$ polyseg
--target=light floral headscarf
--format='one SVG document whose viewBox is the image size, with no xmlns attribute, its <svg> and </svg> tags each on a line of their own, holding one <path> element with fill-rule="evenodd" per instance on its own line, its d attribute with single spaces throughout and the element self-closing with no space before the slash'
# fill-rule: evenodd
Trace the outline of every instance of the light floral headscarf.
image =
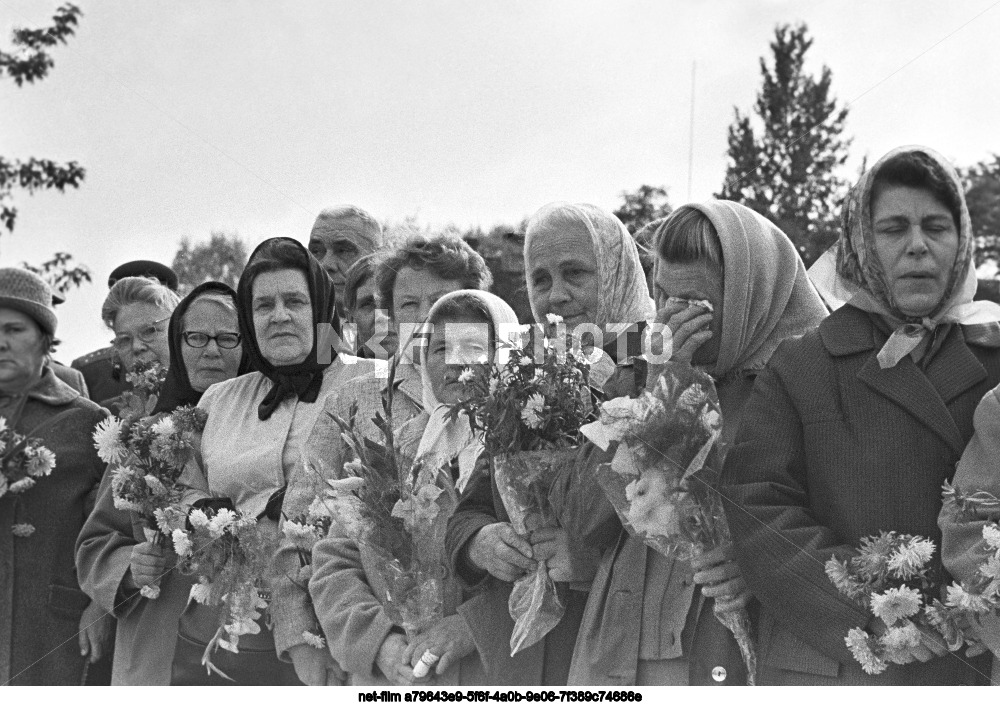
<svg viewBox="0 0 1000 706">
<path fill-rule="evenodd" d="M 598 265 L 598 281 L 599 285 L 597 321 L 591 322 L 602 328 L 611 323 L 635 323 L 652 319 L 656 309 L 649 294 L 635 241 L 618 218 L 593 205 L 556 202 L 542 207 L 530 220 L 527 227 L 524 247 L 525 261 L 530 276 L 529 252 L 534 239 L 552 227 L 563 227 L 566 220 L 577 224 L 590 236 Z M 529 286 L 528 291 L 532 312 L 537 322 L 544 324 Z"/>
<path fill-rule="evenodd" d="M 890 368 L 917 349 L 923 340 L 941 324 L 992 324 L 980 337 L 985 345 L 1000 342 L 1000 306 L 992 302 L 972 301 L 978 284 L 973 262 L 975 247 L 969 215 L 960 178 L 949 162 L 937 152 L 923 146 L 903 146 L 890 151 L 865 173 L 851 190 L 842 212 L 842 231 L 838 243 L 820 258 L 809 271 L 814 283 L 835 308 L 840 302 L 882 316 L 894 330 L 877 356 L 881 368 Z M 957 254 L 940 303 L 925 317 L 906 316 L 900 309 L 894 297 L 883 266 L 877 254 L 871 209 L 874 185 L 879 171 L 888 160 L 906 153 L 921 153 L 934 162 L 960 204 L 958 230 L 959 241 Z"/>
</svg>

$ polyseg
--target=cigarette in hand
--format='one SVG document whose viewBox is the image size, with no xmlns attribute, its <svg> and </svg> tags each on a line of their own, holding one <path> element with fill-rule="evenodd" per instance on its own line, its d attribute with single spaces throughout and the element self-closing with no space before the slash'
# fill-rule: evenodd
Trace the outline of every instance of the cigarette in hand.
<svg viewBox="0 0 1000 706">
<path fill-rule="evenodd" d="M 422 678 L 426 676 L 439 659 L 439 657 L 428 650 L 427 649 L 421 657 L 418 663 L 413 670 L 414 677 L 418 678 Z"/>
</svg>

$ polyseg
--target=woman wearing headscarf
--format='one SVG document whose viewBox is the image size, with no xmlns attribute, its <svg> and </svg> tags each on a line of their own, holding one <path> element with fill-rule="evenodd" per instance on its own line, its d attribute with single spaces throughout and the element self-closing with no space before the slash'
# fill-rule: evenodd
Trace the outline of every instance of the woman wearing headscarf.
<svg viewBox="0 0 1000 706">
<path fill-rule="evenodd" d="M 414 335 L 436 301 L 448 293 L 462 289 L 487 289 L 492 281 L 483 258 L 459 237 L 447 235 L 429 237 L 417 233 L 382 255 L 377 262 L 374 276 L 379 304 L 389 311 L 392 325 L 401 343 L 393 364 L 393 423 L 400 426 L 423 412 L 423 386 L 420 371 L 414 361 L 419 359 L 419 336 Z M 338 477 L 341 471 L 334 460 L 339 452 L 340 435 L 332 414 L 347 419 L 349 410 L 356 405 L 357 431 L 366 438 L 381 440 L 382 436 L 374 420 L 381 413 L 389 389 L 386 361 L 366 360 L 367 373 L 355 376 L 338 386 L 335 395 L 328 396 L 311 433 L 302 459 L 289 481 L 283 513 L 288 519 L 304 515 L 326 479 Z M 307 645 L 302 631 L 314 630 L 317 618 L 309 597 L 308 587 L 312 566 L 303 562 L 299 548 L 292 539 L 282 536 L 276 560 L 289 630 L 278 628 L 275 635 L 278 654 L 283 657 L 296 645 Z"/>
<path fill-rule="evenodd" d="M 492 678 L 485 673 L 476 646 L 494 637 L 488 627 L 483 630 L 458 581 L 452 576 L 445 580 L 444 617 L 409 643 L 401 625 L 394 625 L 379 598 L 386 590 L 373 566 L 373 554 L 342 534 L 335 523 L 327 538 L 317 543 L 313 552 L 313 569 L 310 588 L 320 623 L 335 659 L 351 674 L 351 684 L 415 684 L 413 669 L 426 651 L 440 658 L 430 673 L 435 684 L 454 685 L 492 684 Z M 493 360 L 499 340 L 518 322 L 512 309 L 498 297 L 480 290 L 457 290 L 438 299 L 426 319 L 432 330 L 420 364 L 424 407 L 420 415 L 395 427 L 399 448 L 404 457 L 420 459 L 449 468 L 459 493 L 463 492 L 476 471 L 483 445 L 465 416 L 450 417 L 450 406 L 461 399 L 463 388 L 459 375 L 468 367 Z M 326 453 L 327 462 L 337 466 L 343 463 L 340 444 L 330 443 L 335 432 L 321 421 L 311 439 Z"/>
<path fill-rule="evenodd" d="M 670 365 L 694 365 L 714 378 L 723 417 L 722 445 L 729 444 L 741 424 L 743 408 L 756 377 L 782 340 L 812 330 L 827 313 L 789 238 L 766 219 L 743 206 L 729 201 L 716 200 L 679 207 L 658 227 L 655 237 L 654 293 L 658 309 L 657 319 L 671 328 L 673 352 Z M 591 490 L 601 502 L 585 516 L 586 523 L 573 526 L 574 532 L 604 551 L 574 651 L 570 684 L 624 684 L 657 685 L 746 684 L 746 676 L 738 646 L 712 614 L 716 598 L 720 610 L 744 608 L 749 597 L 727 546 L 689 562 L 665 557 L 625 531 L 599 488 Z M 650 366 L 650 386 L 660 367 Z M 595 463 L 609 458 L 598 454 Z"/>
<path fill-rule="evenodd" d="M 571 652 L 586 600 L 585 586 L 593 576 L 597 553 L 572 549 L 570 535 L 562 528 L 547 528 L 525 538 L 513 532 L 491 473 L 476 476 L 449 524 L 447 543 L 452 570 L 468 585 L 478 591 L 475 618 L 491 628 L 494 638 L 480 647 L 480 655 L 494 683 L 536 685 L 566 684 Z M 634 374 L 630 359 L 640 352 L 641 332 L 654 313 L 634 240 L 616 217 L 588 204 L 553 203 L 540 209 L 528 222 L 525 245 L 526 276 L 530 303 L 536 322 L 546 323 L 550 314 L 560 316 L 577 342 L 602 348 L 605 353 L 591 369 L 591 383 L 597 394 L 609 394 L 619 378 L 630 380 Z M 545 560 L 567 609 L 559 624 L 541 641 L 510 657 L 509 641 L 514 625 L 508 611 L 508 598 L 514 581 L 536 567 L 536 560 Z M 557 508 L 566 503 L 562 486 L 570 486 L 573 478 L 556 479 L 552 500 Z M 581 449 L 581 464 L 588 450 Z"/>
<path fill-rule="evenodd" d="M 46 361 L 54 340 L 57 324 L 50 287 L 35 274 L 19 268 L 0 268 L 0 428 L 37 440 L 53 455 L 38 461 L 55 463 L 48 474 L 10 482 L 0 472 L 0 684 L 27 685 L 80 685 L 84 680 L 88 662 L 98 661 L 111 629 L 100 606 L 80 590 L 73 560 L 73 544 L 91 508 L 104 469 L 89 435 L 107 413 L 54 376 Z M 0 448 L 0 462 L 7 464 L 15 447 Z"/>
<path fill-rule="evenodd" d="M 240 335 L 254 372 L 214 385 L 203 394 L 198 406 L 207 413 L 198 462 L 184 478 L 192 490 L 186 499 L 210 503 L 228 502 L 238 511 L 254 517 L 277 534 L 287 477 L 299 459 L 300 447 L 321 409 L 326 396 L 349 378 L 371 369 L 365 361 L 338 353 L 333 343 L 339 328 L 330 279 L 317 260 L 296 241 L 286 238 L 273 238 L 262 243 L 251 256 L 238 284 L 237 301 Z M 285 600 L 288 588 L 277 569 L 268 582 L 273 594 L 269 607 L 275 632 L 262 625 L 259 634 L 241 636 L 238 655 L 216 650 L 214 663 L 239 684 L 287 685 L 300 682 L 326 683 L 328 670 L 335 670 L 326 652 L 302 643 L 288 652 L 292 665 L 279 661 L 275 648 L 275 634 L 304 628 L 289 625 L 296 617 Z M 194 646 L 175 653 L 172 683 L 227 683 L 218 677 L 206 677 L 199 657 L 218 627 L 217 608 L 192 603 L 181 618 L 179 642 Z"/>
<path fill-rule="evenodd" d="M 851 191 L 843 213 L 844 228 L 837 246 L 835 280 L 819 282 L 821 291 L 843 293 L 847 302 L 804 337 L 782 343 L 758 381 L 743 413 L 743 423 L 723 470 L 723 493 L 737 558 L 748 586 L 761 605 L 759 632 L 759 682 L 765 684 L 960 684 L 980 681 L 989 664 L 947 653 L 940 641 L 929 635 L 910 652 L 911 663 L 890 665 L 880 676 L 865 675 L 844 642 L 852 627 L 884 632 L 885 625 L 839 593 L 824 573 L 824 564 L 832 555 L 842 559 L 855 555 L 861 538 L 889 530 L 941 540 L 936 522 L 941 506 L 941 485 L 951 474 L 973 431 L 973 412 L 985 393 L 1000 382 L 1000 307 L 972 300 L 976 287 L 970 222 L 959 177 L 943 157 L 925 147 L 901 147 L 882 157 Z M 938 583 L 947 579 L 936 557 L 931 572 Z"/>
<path fill-rule="evenodd" d="M 110 473 L 105 473 L 94 507 L 77 540 L 76 563 L 83 590 L 118 620 L 111 685 L 169 685 L 179 622 L 194 578 L 182 575 L 171 567 L 177 558 L 168 551 L 146 540 L 141 519 L 136 513 L 115 508 Z M 239 332 L 235 291 L 221 282 L 207 282 L 193 289 L 174 310 L 168 328 L 170 366 L 153 414 L 168 414 L 182 406 L 197 405 L 208 386 L 249 371 L 249 359 L 244 353 Z M 146 584 L 158 584 L 161 590 L 157 599 L 147 599 L 139 593 Z"/>
</svg>

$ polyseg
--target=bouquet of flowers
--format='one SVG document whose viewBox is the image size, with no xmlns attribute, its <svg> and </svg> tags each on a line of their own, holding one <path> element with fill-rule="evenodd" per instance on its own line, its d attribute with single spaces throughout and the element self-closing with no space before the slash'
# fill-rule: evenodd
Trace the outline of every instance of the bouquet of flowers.
<svg viewBox="0 0 1000 706">
<path fill-rule="evenodd" d="M 664 555 L 684 560 L 712 550 L 730 540 L 721 499 L 716 489 L 723 456 L 719 443 L 722 430 L 721 411 L 712 378 L 688 365 L 667 363 L 658 377 L 636 398 L 618 398 L 602 403 L 599 420 L 582 428 L 583 434 L 605 451 L 617 443 L 612 462 L 597 467 L 596 478 L 627 531 Z M 716 610 L 716 617 L 734 634 L 746 665 L 748 684 L 755 684 L 756 656 L 750 635 L 750 619 L 745 609 L 733 612 Z"/>
<path fill-rule="evenodd" d="M 944 604 L 937 598 L 930 563 L 935 550 L 934 542 L 923 537 L 890 531 L 862 539 L 857 554 L 844 561 L 833 556 L 826 563 L 826 573 L 838 591 L 882 621 L 888 629 L 880 636 L 859 628 L 852 628 L 844 640 L 852 654 L 867 674 L 879 674 L 885 671 L 890 663 L 906 663 L 910 649 L 920 644 L 923 630 L 940 636 L 950 651 L 954 651 L 973 641 L 963 630 L 964 609 Z"/>
<path fill-rule="evenodd" d="M 462 373 L 469 395 L 453 407 L 452 415 L 467 414 L 472 430 L 482 434 L 486 456 L 492 460 L 494 478 L 514 530 L 523 536 L 542 528 L 559 525 L 547 495 L 562 463 L 572 462 L 581 439 L 580 427 L 595 417 L 595 404 L 589 387 L 592 359 L 579 348 L 568 347 L 559 316 L 549 314 L 549 336 L 538 326 L 499 343 L 498 364 L 475 371 L 470 369 Z M 565 610 L 544 562 L 540 562 L 537 570 L 515 582 L 508 605 L 515 623 L 511 641 L 511 655 L 538 642 L 560 621 Z"/>
<path fill-rule="evenodd" d="M 211 663 L 211 653 L 218 647 L 237 653 L 240 635 L 260 633 L 259 621 L 268 607 L 270 596 L 260 583 L 269 569 L 277 546 L 277 536 L 267 527 L 260 526 L 255 517 L 246 515 L 227 507 L 208 507 L 196 508 L 186 515 L 182 509 L 174 507 L 158 513 L 158 518 L 165 529 L 169 529 L 174 549 L 181 560 L 180 570 L 186 574 L 198 574 L 198 584 L 192 587 L 191 598 L 204 605 L 223 605 L 219 628 L 205 650 L 202 662 L 210 672 L 214 671 L 225 678 L 230 678 Z"/>
<path fill-rule="evenodd" d="M 321 497 L 317 497 L 312 502 L 306 513 L 290 518 L 285 517 L 282 526 L 282 532 L 294 545 L 298 553 L 300 564 L 300 572 L 292 580 L 305 590 L 308 601 L 308 581 L 311 574 L 312 550 L 316 542 L 326 536 L 332 523 L 332 516 L 328 507 Z M 314 625 L 312 629 L 305 630 L 302 636 L 306 643 L 318 649 L 322 649 L 327 645 L 319 625 Z"/>
<path fill-rule="evenodd" d="M 170 533 L 157 522 L 157 512 L 170 507 L 179 501 L 182 493 L 178 481 L 184 467 L 193 455 L 198 435 L 204 430 L 206 414 L 196 407 L 182 407 L 158 418 L 149 416 L 163 379 L 162 368 L 155 365 L 150 367 L 141 366 L 128 375 L 134 387 L 123 395 L 122 416 L 111 416 L 96 426 L 93 436 L 99 457 L 107 464 L 112 475 L 112 492 L 116 509 L 134 511 L 142 518 L 146 540 L 167 547 L 165 535 Z M 159 596 L 159 588 L 156 584 L 142 587 L 141 594 L 151 600 Z"/>
<path fill-rule="evenodd" d="M 8 425 L 5 418 L 0 417 L 0 498 L 7 494 L 18 495 L 31 489 L 36 483 L 36 479 L 50 475 L 55 466 L 56 460 L 54 453 L 42 444 L 38 439 L 18 433 Z M 20 522 L 13 525 L 12 532 L 17 537 L 29 537 L 36 529 L 31 523 Z"/>
<path fill-rule="evenodd" d="M 419 459 L 413 462 L 395 447 L 391 408 L 394 373 L 390 370 L 389 393 L 383 401 L 385 414 L 373 420 L 384 436 L 384 443 L 380 444 L 364 437 L 358 429 L 356 407 L 351 408 L 348 419 L 335 418 L 343 441 L 353 459 L 345 464 L 341 478 L 327 482 L 327 490 L 313 504 L 322 503 L 346 535 L 368 550 L 374 561 L 372 569 L 385 587 L 382 603 L 393 622 L 403 627 L 411 639 L 443 617 L 445 574 L 441 563 L 447 522 L 457 504 L 457 494 L 449 470 Z"/>
</svg>

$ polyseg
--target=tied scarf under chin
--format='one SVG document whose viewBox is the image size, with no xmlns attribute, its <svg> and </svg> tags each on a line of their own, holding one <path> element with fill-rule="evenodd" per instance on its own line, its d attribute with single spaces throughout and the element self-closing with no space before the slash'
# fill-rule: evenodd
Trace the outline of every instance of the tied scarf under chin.
<svg viewBox="0 0 1000 706">
<path fill-rule="evenodd" d="M 318 261 L 298 242 L 289 238 L 272 238 L 261 244 L 251 256 L 243 276 L 240 280 L 237 292 L 240 329 L 253 366 L 274 384 L 258 407 L 258 418 L 263 421 L 268 419 L 285 399 L 292 396 L 304 403 L 315 403 L 322 385 L 325 371 L 337 354 L 331 351 L 331 362 L 318 363 L 319 324 L 330 324 L 339 336 L 340 324 L 335 309 L 335 296 L 332 282 Z M 307 281 L 312 311 L 313 337 L 312 348 L 303 362 L 292 365 L 275 366 L 262 355 L 257 339 L 252 310 L 253 282 L 263 271 L 253 266 L 262 259 L 285 261 L 292 248 L 300 250 L 307 269 L 294 265 L 280 266 L 276 270 L 294 270 L 303 272 Z M 276 253 L 282 250 L 280 259 Z"/>
</svg>

